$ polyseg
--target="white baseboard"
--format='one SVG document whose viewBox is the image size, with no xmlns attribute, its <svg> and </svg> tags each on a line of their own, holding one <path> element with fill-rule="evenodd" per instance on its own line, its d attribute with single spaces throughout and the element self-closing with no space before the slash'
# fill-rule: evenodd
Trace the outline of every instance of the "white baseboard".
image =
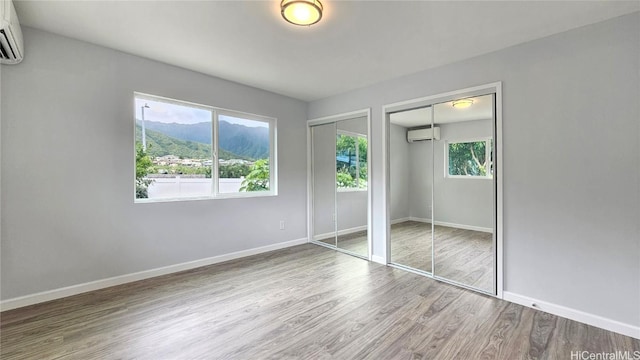
<svg viewBox="0 0 640 360">
<path fill-rule="evenodd" d="M 427 223 L 431 223 L 431 219 L 429 218 L 420 218 L 411 216 L 411 217 L 408 218 L 409 221 L 413 221 Z"/>
<path fill-rule="evenodd" d="M 379 264 L 386 265 L 387 265 L 386 259 L 380 256 L 374 255 L 372 255 L 371 260 L 372 261 Z"/>
<path fill-rule="evenodd" d="M 366 230 L 368 229 L 367 225 L 362 225 L 364 226 L 360 226 L 347 229 L 339 230 L 337 233 L 338 236 L 346 235 Z M 329 233 L 318 234 L 313 236 L 314 241 L 322 241 L 320 240 L 331 238 L 335 236 L 335 233 L 331 232 L 327 232 Z"/>
<path fill-rule="evenodd" d="M 408 221 L 410 220 L 410 217 L 404 217 L 406 218 L 402 218 L 391 220 L 391 223 L 392 225 Z"/>
<path fill-rule="evenodd" d="M 0 311 L 4 311 L 62 298 L 87 292 L 159 276 L 214 264 L 262 253 L 308 243 L 308 238 L 302 238 L 294 240 L 230 253 L 198 260 L 133 273 L 61 288 L 0 301 Z"/>
<path fill-rule="evenodd" d="M 640 326 L 635 326 L 581 311 L 573 309 L 560 305 L 538 300 L 506 291 L 503 291 L 503 299 L 514 303 L 562 317 L 566 318 L 621 334 L 635 338 L 640 340 Z"/>
<path fill-rule="evenodd" d="M 493 229 L 491 228 L 482 227 L 470 225 L 461 224 L 453 223 L 438 221 L 434 221 L 434 225 L 442 226 L 461 229 L 468 230 L 478 231 L 480 232 L 493 233 Z M 409 217 L 409 220 L 418 222 L 431 223 L 431 219 L 425 218 Z"/>
</svg>

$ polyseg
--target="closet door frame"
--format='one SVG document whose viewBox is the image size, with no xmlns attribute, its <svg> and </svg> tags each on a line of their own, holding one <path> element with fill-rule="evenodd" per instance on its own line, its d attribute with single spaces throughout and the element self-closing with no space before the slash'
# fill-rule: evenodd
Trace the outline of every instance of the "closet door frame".
<svg viewBox="0 0 640 360">
<path fill-rule="evenodd" d="M 307 236 L 308 242 L 327 247 L 358 257 L 371 261 L 372 255 L 372 210 L 371 161 L 371 108 L 364 109 L 313 119 L 307 120 Z M 367 238 L 368 252 L 366 257 L 340 248 L 337 246 L 332 246 L 313 240 L 314 234 L 313 210 L 314 200 L 312 152 L 312 126 L 335 123 L 345 120 L 356 119 L 354 118 L 366 117 L 367 127 L 367 152 L 368 156 L 367 177 L 368 181 L 367 190 Z M 335 216 L 337 217 L 337 210 Z M 335 222 L 337 225 L 337 218 Z"/>
<path fill-rule="evenodd" d="M 384 178 L 383 197 L 385 213 L 384 218 L 386 222 L 385 227 L 386 231 L 384 235 L 386 265 L 391 263 L 390 206 L 390 130 L 390 113 L 426 107 L 464 97 L 471 97 L 495 93 L 495 118 L 493 135 L 494 141 L 495 194 L 495 231 L 496 235 L 495 240 L 495 293 L 487 293 L 467 286 L 425 273 L 423 275 L 445 282 L 497 297 L 503 298 L 503 203 L 503 156 L 502 121 L 502 81 L 496 82 L 413 99 L 382 105 L 382 117 L 384 121 L 382 134 L 383 154 L 384 158 L 382 162 Z"/>
</svg>

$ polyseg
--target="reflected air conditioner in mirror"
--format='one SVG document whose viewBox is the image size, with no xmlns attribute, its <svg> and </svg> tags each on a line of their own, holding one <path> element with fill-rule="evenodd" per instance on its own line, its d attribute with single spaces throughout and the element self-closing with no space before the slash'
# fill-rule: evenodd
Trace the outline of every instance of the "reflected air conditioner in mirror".
<svg viewBox="0 0 640 360">
<path fill-rule="evenodd" d="M 5 64 L 16 64 L 22 61 L 24 54 L 22 33 L 20 27 L 15 9 L 11 0 L 4 0 L 0 2 L 0 63 Z"/>
<path fill-rule="evenodd" d="M 407 141 L 411 143 L 411 142 L 428 140 L 434 140 L 432 139 L 439 140 L 440 138 L 440 127 L 435 127 L 433 128 L 419 129 L 415 130 L 411 130 L 407 131 Z"/>
</svg>

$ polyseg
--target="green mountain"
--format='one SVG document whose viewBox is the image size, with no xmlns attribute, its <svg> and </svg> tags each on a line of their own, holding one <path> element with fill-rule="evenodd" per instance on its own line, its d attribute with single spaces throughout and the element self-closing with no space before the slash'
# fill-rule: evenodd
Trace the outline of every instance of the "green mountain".
<svg viewBox="0 0 640 360">
<path fill-rule="evenodd" d="M 269 129 L 265 127 L 249 127 L 237 124 L 233 124 L 223 120 L 218 123 L 218 135 L 220 148 L 234 153 L 239 154 L 255 159 L 264 159 L 268 158 L 270 149 L 269 144 Z"/>
<path fill-rule="evenodd" d="M 148 153 L 151 157 L 155 157 L 169 155 L 174 155 L 182 158 L 201 159 L 211 159 L 211 145 L 193 141 L 177 139 L 147 128 L 145 129 Z M 220 150 L 219 157 L 224 160 L 235 159 L 249 159 L 245 156 L 241 156 L 224 150 Z M 142 142 L 141 129 L 140 125 L 136 123 L 136 143 Z"/>
<path fill-rule="evenodd" d="M 242 125 L 230 123 L 224 120 L 220 120 L 218 128 L 218 137 L 220 149 L 230 153 L 240 155 L 235 158 L 258 159 L 268 158 L 270 149 L 269 144 L 269 129 L 265 127 L 249 127 Z M 187 142 L 191 141 L 204 144 L 211 144 L 211 122 L 204 122 L 192 124 L 184 124 L 156 122 L 147 120 L 145 123 L 147 131 L 152 130 L 160 133 L 175 139 Z M 140 120 L 136 123 L 140 124 Z"/>
</svg>

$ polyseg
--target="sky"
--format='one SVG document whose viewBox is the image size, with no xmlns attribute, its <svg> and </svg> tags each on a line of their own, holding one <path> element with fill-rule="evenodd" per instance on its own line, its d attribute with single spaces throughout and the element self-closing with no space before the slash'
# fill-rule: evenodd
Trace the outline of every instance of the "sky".
<svg viewBox="0 0 640 360">
<path fill-rule="evenodd" d="M 142 99 L 136 97 L 135 102 L 136 119 L 142 119 L 142 107 L 146 104 L 150 107 L 145 109 L 145 120 L 150 121 L 166 123 L 193 124 L 204 122 L 211 122 L 211 111 L 206 109 L 198 108 L 157 101 Z M 235 124 L 251 127 L 268 127 L 268 123 L 264 122 L 244 119 L 222 115 L 220 115 L 220 120 Z"/>
</svg>

